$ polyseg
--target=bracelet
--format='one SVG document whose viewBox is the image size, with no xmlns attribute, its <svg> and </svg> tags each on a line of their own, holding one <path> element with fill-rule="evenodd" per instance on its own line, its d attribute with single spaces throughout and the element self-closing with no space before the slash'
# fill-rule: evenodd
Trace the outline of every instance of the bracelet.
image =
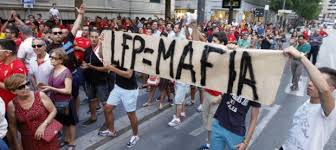
<svg viewBox="0 0 336 150">
<path fill-rule="evenodd" d="M 249 144 L 248 140 L 246 139 L 244 139 L 243 142 L 246 146 Z"/>
<path fill-rule="evenodd" d="M 301 52 L 300 53 L 300 57 L 296 59 L 301 60 L 304 56 L 305 58 L 305 53 Z"/>
</svg>

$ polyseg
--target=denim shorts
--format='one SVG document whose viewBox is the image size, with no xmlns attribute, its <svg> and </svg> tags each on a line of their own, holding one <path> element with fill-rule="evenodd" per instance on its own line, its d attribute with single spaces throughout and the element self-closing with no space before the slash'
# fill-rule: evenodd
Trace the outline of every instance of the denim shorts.
<svg viewBox="0 0 336 150">
<path fill-rule="evenodd" d="M 138 93 L 138 89 L 130 90 L 124 89 L 120 87 L 117 85 L 115 85 L 113 90 L 111 92 L 106 103 L 106 104 L 114 106 L 117 106 L 121 101 L 123 104 L 124 108 L 126 112 L 134 112 L 136 109 Z"/>
<path fill-rule="evenodd" d="M 175 91 L 174 104 L 183 104 L 185 100 L 185 98 L 190 89 L 190 86 L 183 83 L 179 83 L 177 82 L 175 86 Z"/>
<path fill-rule="evenodd" d="M 106 103 L 108 97 L 109 91 L 110 93 L 109 88 L 107 83 L 98 84 L 87 82 L 85 82 L 85 91 L 87 96 L 89 100 L 90 101 L 96 99 L 94 98 L 98 98 L 102 103 Z"/>
<path fill-rule="evenodd" d="M 214 118 L 213 121 L 212 127 L 211 144 L 211 150 L 222 150 L 226 148 L 229 150 L 236 150 L 236 148 L 235 146 L 243 142 L 244 138 L 243 136 L 240 136 L 224 128 L 220 125 L 218 120 Z"/>
</svg>

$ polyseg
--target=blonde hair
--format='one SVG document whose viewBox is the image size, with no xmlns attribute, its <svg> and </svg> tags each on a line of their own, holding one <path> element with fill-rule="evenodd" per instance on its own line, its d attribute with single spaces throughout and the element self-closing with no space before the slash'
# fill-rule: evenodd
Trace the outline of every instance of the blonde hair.
<svg viewBox="0 0 336 150">
<path fill-rule="evenodd" d="M 27 79 L 27 77 L 25 75 L 21 74 L 15 74 L 11 76 L 7 78 L 6 77 L 4 84 L 5 84 L 5 88 L 8 90 L 13 91 L 15 90 L 24 83 Z"/>
<path fill-rule="evenodd" d="M 56 48 L 54 49 L 53 49 L 51 54 L 54 53 L 55 53 L 56 57 L 60 58 L 63 62 L 64 65 L 65 63 L 68 58 L 67 54 L 66 53 L 63 48 Z"/>
</svg>

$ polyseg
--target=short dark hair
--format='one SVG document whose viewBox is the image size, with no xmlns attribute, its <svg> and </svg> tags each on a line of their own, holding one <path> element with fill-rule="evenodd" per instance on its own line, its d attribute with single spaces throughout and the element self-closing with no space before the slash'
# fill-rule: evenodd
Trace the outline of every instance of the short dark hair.
<svg viewBox="0 0 336 150">
<path fill-rule="evenodd" d="M 13 33 L 16 38 L 19 37 L 19 29 L 18 28 L 14 26 L 11 26 L 7 29 L 12 33 L 12 35 Z"/>
<path fill-rule="evenodd" d="M 10 50 L 14 56 L 16 53 L 16 44 L 13 40 L 9 39 L 0 39 L 0 45 L 3 49 L 8 50 Z"/>
<path fill-rule="evenodd" d="M 304 40 L 304 36 L 303 35 L 299 35 L 298 38 L 299 40 L 299 38 L 303 38 Z"/>
<path fill-rule="evenodd" d="M 217 32 L 212 35 L 217 38 L 220 42 L 220 43 L 224 43 L 224 45 L 227 45 L 228 44 L 228 40 L 226 35 L 225 32 Z"/>
<path fill-rule="evenodd" d="M 96 29 L 92 29 L 88 32 L 92 33 L 90 32 L 95 32 L 99 34 L 100 34 L 100 31 Z"/>
<path fill-rule="evenodd" d="M 328 67 L 322 67 L 318 69 L 320 70 L 319 71 L 322 73 L 328 74 L 329 76 L 330 81 L 332 85 L 336 88 L 336 70 Z"/>
</svg>

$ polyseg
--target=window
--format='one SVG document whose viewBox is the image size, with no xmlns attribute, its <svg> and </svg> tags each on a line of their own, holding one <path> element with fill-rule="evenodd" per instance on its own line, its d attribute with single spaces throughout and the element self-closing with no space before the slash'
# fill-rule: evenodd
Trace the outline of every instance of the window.
<svg viewBox="0 0 336 150">
<path fill-rule="evenodd" d="M 161 0 L 150 0 L 151 3 L 160 3 Z"/>
</svg>

